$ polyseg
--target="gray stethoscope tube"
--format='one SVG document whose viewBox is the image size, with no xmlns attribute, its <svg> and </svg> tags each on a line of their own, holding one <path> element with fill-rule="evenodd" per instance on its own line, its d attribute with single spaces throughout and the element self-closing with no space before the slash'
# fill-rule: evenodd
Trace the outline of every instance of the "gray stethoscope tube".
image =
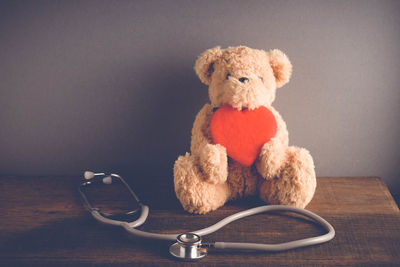
<svg viewBox="0 0 400 267">
<path fill-rule="evenodd" d="M 100 222 L 106 224 L 120 226 L 132 235 L 144 238 L 159 240 L 178 241 L 170 246 L 170 253 L 177 258 L 184 260 L 194 260 L 202 258 L 212 249 L 254 251 L 265 251 L 274 252 L 281 251 L 324 243 L 333 239 L 335 235 L 335 231 L 331 224 L 321 217 L 316 214 L 306 210 L 290 206 L 280 205 L 270 205 L 262 206 L 250 209 L 228 216 L 215 224 L 205 228 L 182 234 L 160 234 L 145 232 L 135 228 L 145 223 L 149 212 L 149 207 L 141 203 L 137 196 L 121 176 L 114 174 L 107 175 L 104 173 L 95 173 L 86 171 L 84 175 L 86 180 L 80 185 L 79 190 L 93 217 Z M 328 232 L 324 235 L 297 240 L 278 244 L 243 243 L 233 242 L 227 242 L 201 243 L 201 237 L 215 232 L 226 225 L 232 222 L 245 217 L 271 211 L 286 211 L 300 214 L 309 218 L 321 226 Z M 126 215 L 137 213 L 140 211 L 140 215 L 138 219 L 132 222 L 120 221 L 109 218 L 111 214 L 105 214 L 98 209 L 93 207 L 85 193 L 85 188 L 91 184 L 96 183 L 111 184 L 114 179 L 118 179 L 124 184 L 133 198 L 137 201 L 139 208 L 132 211 L 127 212 Z"/>
</svg>

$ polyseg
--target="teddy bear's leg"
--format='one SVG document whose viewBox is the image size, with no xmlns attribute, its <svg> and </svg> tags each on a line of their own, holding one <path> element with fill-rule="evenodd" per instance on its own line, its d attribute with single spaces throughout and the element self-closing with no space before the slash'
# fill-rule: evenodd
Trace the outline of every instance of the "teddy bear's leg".
<svg viewBox="0 0 400 267">
<path fill-rule="evenodd" d="M 222 183 L 215 184 L 205 181 L 198 164 L 199 160 L 188 153 L 184 156 L 180 156 L 175 163 L 174 168 L 174 185 L 176 194 L 184 209 L 190 212 L 195 213 L 203 214 L 216 209 L 223 205 L 228 199 L 230 195 L 229 187 L 226 181 Z"/>
<path fill-rule="evenodd" d="M 288 147 L 286 154 L 286 160 L 276 177 L 272 179 L 264 180 L 260 188 L 260 197 L 269 204 L 279 204 L 290 205 L 303 208 L 310 202 L 314 194 L 316 187 L 316 180 L 313 160 L 310 154 L 306 149 L 295 147 Z"/>
<path fill-rule="evenodd" d="M 229 174 L 228 179 L 228 183 L 230 190 L 231 195 L 229 199 L 234 199 L 241 198 L 258 194 L 258 185 L 259 175 L 254 165 L 250 167 L 246 167 L 237 162 L 233 160 L 229 164 L 228 168 L 229 168 L 228 172 Z"/>
</svg>

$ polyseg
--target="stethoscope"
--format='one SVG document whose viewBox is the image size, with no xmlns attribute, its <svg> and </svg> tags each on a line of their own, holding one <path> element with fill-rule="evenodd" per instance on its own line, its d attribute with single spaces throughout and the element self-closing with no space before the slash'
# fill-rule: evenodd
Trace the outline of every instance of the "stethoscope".
<svg viewBox="0 0 400 267">
<path fill-rule="evenodd" d="M 228 216 L 215 224 L 202 229 L 184 233 L 176 234 L 162 234 L 145 232 L 137 229 L 136 228 L 145 223 L 149 213 L 149 207 L 141 202 L 137 196 L 123 178 L 117 174 L 96 173 L 87 171 L 84 174 L 86 181 L 79 186 L 79 191 L 91 214 L 97 221 L 105 224 L 119 226 L 123 227 L 126 231 L 135 236 L 149 239 L 175 241 L 177 242 L 170 246 L 169 251 L 171 255 L 181 260 L 193 261 L 205 257 L 209 251 L 216 250 L 255 251 L 276 252 L 319 244 L 327 242 L 334 238 L 335 231 L 331 224 L 321 217 L 314 213 L 306 210 L 290 206 L 280 205 L 270 205 L 262 206 L 250 209 Z M 215 232 L 230 223 L 245 217 L 271 211 L 286 211 L 304 215 L 323 227 L 328 232 L 322 235 L 278 244 L 245 243 L 225 242 L 202 243 L 201 237 Z M 99 208 L 93 207 L 85 192 L 87 187 L 94 184 L 111 184 L 118 179 L 125 187 L 138 204 L 138 208 L 123 214 L 111 214 L 103 213 Z M 140 210 L 140 215 L 138 219 L 132 222 L 115 220 L 110 218 L 116 216 L 138 214 Z"/>
</svg>

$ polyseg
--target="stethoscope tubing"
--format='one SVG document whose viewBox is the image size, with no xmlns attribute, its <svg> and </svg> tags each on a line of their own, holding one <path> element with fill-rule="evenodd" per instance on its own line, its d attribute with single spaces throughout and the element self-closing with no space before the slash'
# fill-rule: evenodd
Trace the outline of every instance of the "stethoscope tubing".
<svg viewBox="0 0 400 267">
<path fill-rule="evenodd" d="M 237 220 L 250 216 L 262 213 L 275 211 L 286 212 L 291 212 L 300 214 L 311 219 L 315 222 L 323 227 L 327 232 L 326 234 L 318 236 L 283 243 L 273 244 L 248 243 L 236 242 L 216 242 L 212 244 L 212 247 L 216 249 L 227 250 L 240 250 L 271 251 L 275 252 L 324 243 L 333 239 L 335 235 L 335 231 L 332 225 L 320 216 L 310 211 L 291 206 L 281 205 L 265 205 L 236 213 L 225 218 L 215 224 L 208 227 L 190 232 L 200 236 L 208 235 L 217 231 L 228 224 Z M 123 227 L 127 232 L 135 236 L 149 239 L 175 241 L 180 234 L 164 234 L 145 232 L 135 228 L 145 223 L 146 220 L 149 213 L 149 207 L 141 203 L 141 215 L 135 222 L 129 222 L 114 220 L 102 216 L 100 212 L 96 210 L 91 211 L 92 216 L 101 223 Z"/>
</svg>

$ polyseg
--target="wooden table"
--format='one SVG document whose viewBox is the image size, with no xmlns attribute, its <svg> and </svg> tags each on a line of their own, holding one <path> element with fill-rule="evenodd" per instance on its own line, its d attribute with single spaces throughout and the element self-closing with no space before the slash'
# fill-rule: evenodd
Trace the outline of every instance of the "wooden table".
<svg viewBox="0 0 400 267">
<path fill-rule="evenodd" d="M 308 265 L 400 265 L 400 213 L 386 186 L 380 178 L 372 177 L 347 177 L 318 178 L 318 187 L 314 198 L 307 208 L 328 220 L 336 228 L 336 237 L 330 243 L 278 253 L 213 253 L 195 263 L 177 262 L 168 255 L 168 243 L 142 240 L 130 237 L 123 229 L 98 224 L 90 215 L 82 204 L 77 188 L 80 181 L 80 177 L 0 177 L 0 266 L 30 266 L 63 265 L 77 266 L 88 265 L 108 266 L 112 265 L 125 266 L 165 266 L 200 265 L 205 266 Z M 147 223 L 140 228 L 149 231 L 171 233 L 199 229 L 214 223 L 226 216 L 239 211 L 262 204 L 259 200 L 253 199 L 231 202 L 219 210 L 206 215 L 192 215 L 184 212 L 175 197 L 171 181 L 161 182 L 149 179 L 146 184 L 130 181 L 143 201 L 152 208 Z M 275 213 L 256 215 L 231 224 L 218 232 L 204 238 L 206 240 L 274 243 L 307 237 L 325 232 L 314 224 L 300 216 Z"/>
</svg>

